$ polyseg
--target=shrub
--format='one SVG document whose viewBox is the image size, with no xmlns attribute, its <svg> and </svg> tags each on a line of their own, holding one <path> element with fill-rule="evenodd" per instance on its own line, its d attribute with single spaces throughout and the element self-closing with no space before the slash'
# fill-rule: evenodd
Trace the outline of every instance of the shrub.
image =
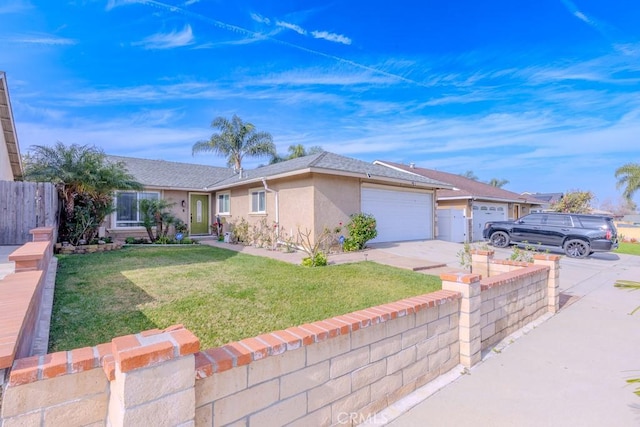
<svg viewBox="0 0 640 427">
<path fill-rule="evenodd" d="M 314 267 L 325 266 L 329 263 L 328 262 L 326 255 L 322 252 L 317 252 L 314 257 L 307 257 L 303 259 L 301 265 L 307 267 Z"/>
<path fill-rule="evenodd" d="M 372 215 L 363 213 L 360 213 L 351 215 L 351 220 L 346 226 L 350 236 L 345 240 L 343 248 L 347 251 L 359 250 L 364 249 L 367 242 L 373 239 L 377 236 L 376 221 Z"/>
</svg>

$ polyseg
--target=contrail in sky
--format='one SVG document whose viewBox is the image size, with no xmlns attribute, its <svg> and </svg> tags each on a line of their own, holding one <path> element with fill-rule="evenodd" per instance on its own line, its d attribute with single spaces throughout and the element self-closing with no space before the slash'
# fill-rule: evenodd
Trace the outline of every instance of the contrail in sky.
<svg viewBox="0 0 640 427">
<path fill-rule="evenodd" d="M 135 0 L 135 3 L 145 4 L 200 20 L 225 30 L 271 41 L 275 43 L 329 59 L 377 74 L 407 83 L 427 88 L 432 87 L 424 83 L 378 69 L 343 58 L 308 48 L 292 43 L 284 41 L 249 30 L 238 26 L 225 23 L 181 8 L 153 0 Z"/>
</svg>

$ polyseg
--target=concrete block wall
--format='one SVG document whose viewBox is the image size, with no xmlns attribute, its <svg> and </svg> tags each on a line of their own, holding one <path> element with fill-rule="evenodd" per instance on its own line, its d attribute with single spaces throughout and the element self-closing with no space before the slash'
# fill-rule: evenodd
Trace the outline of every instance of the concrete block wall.
<svg viewBox="0 0 640 427">
<path fill-rule="evenodd" d="M 518 270 L 480 280 L 481 288 L 481 300 L 480 321 L 482 350 L 486 349 L 510 334 L 544 314 L 548 312 L 547 285 L 549 273 L 549 267 L 532 265 Z"/>
<path fill-rule="evenodd" d="M 0 412 L 0 426 L 39 425 L 179 426 L 286 425 L 298 426 L 348 424 L 367 419 L 397 400 L 459 365 L 471 367 L 480 361 L 482 348 L 545 312 L 554 312 L 558 305 L 559 256 L 539 255 L 534 264 L 512 265 L 514 271 L 484 278 L 477 274 L 446 274 L 441 276 L 443 289 L 432 293 L 246 339 L 200 352 L 198 339 L 181 325 L 115 338 L 108 344 L 14 360 L 3 385 Z M 488 273 L 492 271 L 492 254 L 486 253 L 484 263 Z"/>
<path fill-rule="evenodd" d="M 126 426 L 162 426 L 193 425 L 195 414 L 195 354 L 199 349 L 199 340 L 179 324 L 161 331 L 152 330 L 133 335 L 115 338 L 111 342 L 96 346 L 19 359 L 15 361 L 3 390 L 0 411 L 0 423 L 1 427 L 20 426 Z"/>
<path fill-rule="evenodd" d="M 481 319 L 480 323 L 482 344 L 483 350 L 491 346 L 513 332 L 548 312 L 553 313 L 557 312 L 559 308 L 559 284 L 560 256 L 547 254 L 534 254 L 532 263 L 494 259 L 494 251 L 488 250 L 473 250 L 472 255 L 473 271 L 482 275 L 481 286 Z"/>
<path fill-rule="evenodd" d="M 30 230 L 34 241 L 21 246 L 9 255 L 9 259 L 15 262 L 15 273 L 6 276 L 0 280 L 0 385 L 4 382 L 7 370 L 11 367 L 15 359 L 30 356 L 33 346 L 38 315 L 44 289 L 46 276 L 53 250 L 52 241 L 54 229 L 50 226 Z"/>
<path fill-rule="evenodd" d="M 443 290 L 429 294 L 263 335 L 196 353 L 196 426 L 257 425 L 261 426 L 298 425 L 331 425 L 343 422 L 355 413 L 362 414 L 362 419 L 372 415 L 409 393 L 459 364 L 458 328 L 460 297 L 459 292 Z"/>
</svg>

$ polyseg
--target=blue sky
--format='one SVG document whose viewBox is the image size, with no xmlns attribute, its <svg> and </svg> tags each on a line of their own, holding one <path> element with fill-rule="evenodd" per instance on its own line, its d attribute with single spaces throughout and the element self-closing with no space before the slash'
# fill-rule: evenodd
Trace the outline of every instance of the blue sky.
<svg viewBox="0 0 640 427">
<path fill-rule="evenodd" d="M 577 189 L 594 191 L 599 203 L 618 202 L 621 192 L 615 189 L 614 169 L 629 161 L 640 163 L 640 3 L 636 0 L 558 0 L 338 1 L 289 1 L 191 0 L 143 1 L 115 0 L 0 0 L 0 69 L 6 72 L 22 152 L 35 144 L 72 143 L 97 145 L 110 154 L 225 166 L 225 160 L 210 154 L 191 155 L 192 143 L 210 137 L 212 118 L 236 114 L 272 135 L 281 154 L 292 144 L 319 145 L 329 151 L 367 161 L 390 160 L 456 173 L 472 170 L 481 180 L 507 179 L 509 191 L 557 192 Z M 244 167 L 254 167 L 266 160 L 247 160 Z"/>
</svg>

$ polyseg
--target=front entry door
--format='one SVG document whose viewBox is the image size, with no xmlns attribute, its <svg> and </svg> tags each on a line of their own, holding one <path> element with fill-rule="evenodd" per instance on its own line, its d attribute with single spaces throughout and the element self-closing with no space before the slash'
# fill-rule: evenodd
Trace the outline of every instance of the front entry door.
<svg viewBox="0 0 640 427">
<path fill-rule="evenodd" d="M 208 234 L 209 230 L 209 223 L 208 210 L 209 204 L 207 195 L 191 195 L 190 200 L 190 224 L 191 234 L 195 235 L 202 234 Z"/>
</svg>

